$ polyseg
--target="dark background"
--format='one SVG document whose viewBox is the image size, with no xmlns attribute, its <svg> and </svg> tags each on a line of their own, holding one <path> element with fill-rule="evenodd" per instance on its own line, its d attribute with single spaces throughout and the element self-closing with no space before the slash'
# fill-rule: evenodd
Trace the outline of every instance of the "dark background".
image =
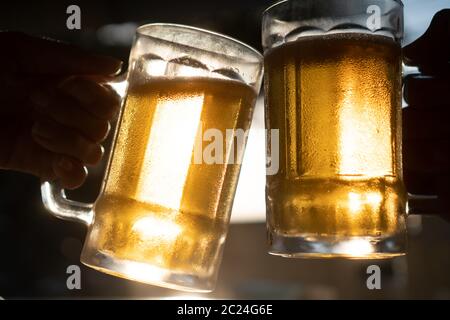
<svg viewBox="0 0 450 320">
<path fill-rule="evenodd" d="M 302 260 L 288 260 L 267 255 L 264 223 L 235 224 L 231 226 L 216 293 L 205 297 L 237 298 L 450 298 L 450 225 L 437 218 L 412 217 L 409 222 L 410 247 L 408 256 L 388 261 Z M 143 298 L 177 296 L 177 292 L 140 284 L 112 277 L 81 266 L 79 258 L 85 234 L 85 227 L 74 223 L 57 220 L 44 211 L 41 203 L 38 178 L 17 173 L 0 171 L 0 296 L 6 298 L 60 298 L 83 297 Z M 127 1 L 2 1 L 0 5 L 0 30 L 18 30 L 33 34 L 67 41 L 97 52 L 114 56 L 127 61 L 134 25 L 155 22 L 167 22 L 187 24 L 227 34 L 247 43 L 260 50 L 260 18 L 262 11 L 274 1 L 257 0 L 199 1 Z M 366 287 L 366 266 L 375 263 L 382 267 L 382 291 L 369 291 Z M 66 7 L 74 3 L 81 7 L 82 27 L 81 31 L 71 31 L 66 28 Z M 73 195 L 78 199 L 94 200 L 101 177 L 101 168 L 93 171 L 91 182 Z M 80 265 L 82 270 L 82 290 L 67 290 L 66 285 L 66 267 L 73 264 Z M 2 43 L 1 50 L 9 50 Z"/>
<path fill-rule="evenodd" d="M 229 35 L 249 44 L 261 51 L 260 38 L 260 17 L 265 8 L 277 1 L 265 0 L 247 0 L 207 1 L 197 0 L 193 1 L 167 0 L 152 1 L 132 0 L 122 1 L 118 0 L 70 1 L 44 1 L 2 1 L 0 5 L 0 26 L 2 30 L 9 30 L 22 31 L 33 34 L 63 40 L 80 45 L 90 50 L 94 50 L 116 56 L 124 61 L 128 59 L 129 46 L 107 45 L 99 39 L 97 31 L 106 25 L 133 23 L 140 25 L 147 23 L 164 22 L 185 24 L 207 29 Z M 70 4 L 75 4 L 81 7 L 82 25 L 81 30 L 67 30 L 66 25 L 66 9 Z"/>
</svg>

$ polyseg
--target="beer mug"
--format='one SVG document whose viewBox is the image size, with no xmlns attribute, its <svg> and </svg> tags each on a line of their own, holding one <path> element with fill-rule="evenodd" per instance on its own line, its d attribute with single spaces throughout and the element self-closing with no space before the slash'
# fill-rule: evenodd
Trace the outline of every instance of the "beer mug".
<svg viewBox="0 0 450 320">
<path fill-rule="evenodd" d="M 107 170 L 99 197 L 93 205 L 68 200 L 57 182 L 44 182 L 41 189 L 43 201 L 47 209 L 60 218 L 84 222 L 89 227 L 80 262 L 93 268 L 119 277 L 180 290 L 203 292 L 211 291 L 214 287 L 221 258 L 246 139 L 234 139 L 234 133 L 240 130 L 247 131 L 250 126 L 255 102 L 262 79 L 262 56 L 252 48 L 229 37 L 192 27 L 169 24 L 150 24 L 138 28 L 130 55 L 125 103 L 121 111 Z M 214 139 L 218 142 L 213 149 L 207 142 Z"/>
<path fill-rule="evenodd" d="M 272 138 L 274 134 L 268 134 L 268 163 L 279 161 L 279 171 L 266 177 L 267 213 L 270 253 L 287 257 L 317 257 L 386 258 L 406 254 L 406 228 L 405 224 L 407 196 L 402 177 L 401 138 L 401 41 L 403 34 L 403 7 L 400 1 L 388 0 L 295 0 L 279 2 L 267 9 L 263 16 L 263 44 L 265 52 L 265 93 L 267 129 L 278 131 L 279 141 Z"/>
</svg>

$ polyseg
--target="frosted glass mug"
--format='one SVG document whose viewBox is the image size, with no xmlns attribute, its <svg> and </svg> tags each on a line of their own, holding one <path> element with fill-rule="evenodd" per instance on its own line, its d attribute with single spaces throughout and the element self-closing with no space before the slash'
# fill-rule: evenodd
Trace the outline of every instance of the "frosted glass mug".
<svg viewBox="0 0 450 320">
<path fill-rule="evenodd" d="M 224 149 L 239 151 L 232 154 L 225 152 L 219 161 L 198 161 L 194 156 L 199 144 L 198 134 L 209 130 L 225 137 L 227 133 L 249 129 L 255 102 L 261 84 L 263 60 L 260 54 L 248 46 L 226 36 L 187 26 L 168 24 L 150 24 L 138 28 L 130 56 L 125 102 L 120 115 L 110 158 L 100 195 L 94 204 L 87 204 L 68 200 L 57 182 L 43 182 L 42 187 L 42 198 L 47 209 L 60 218 L 84 222 L 89 228 L 80 261 L 91 267 L 116 276 L 180 290 L 206 292 L 214 289 L 240 169 L 240 161 L 245 147 L 245 140 L 224 140 Z"/>
<path fill-rule="evenodd" d="M 279 2 L 265 11 L 263 18 L 263 44 L 265 52 L 266 129 L 279 130 L 279 141 L 273 141 L 268 134 L 268 162 L 274 143 L 278 143 L 280 169 L 276 174 L 267 176 L 267 219 L 270 253 L 287 257 L 317 257 L 386 258 L 406 254 L 406 214 L 407 194 L 403 183 L 401 143 L 401 41 L 403 34 L 403 7 L 401 2 L 392 0 L 293 0 Z"/>
</svg>

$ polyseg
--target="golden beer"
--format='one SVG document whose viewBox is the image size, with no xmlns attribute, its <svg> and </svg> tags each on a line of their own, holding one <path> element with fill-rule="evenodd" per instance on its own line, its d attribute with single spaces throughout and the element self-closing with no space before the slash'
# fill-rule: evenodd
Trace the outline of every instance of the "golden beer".
<svg viewBox="0 0 450 320">
<path fill-rule="evenodd" d="M 269 129 L 279 129 L 279 170 L 277 174 L 267 177 L 267 191 L 269 215 L 268 225 L 272 237 L 301 237 L 307 241 L 322 241 L 330 243 L 345 239 L 357 239 L 380 240 L 394 236 L 398 230 L 403 230 L 406 196 L 402 181 L 401 160 L 401 49 L 395 41 L 388 37 L 358 33 L 341 33 L 318 36 L 306 36 L 267 51 L 265 57 L 266 76 L 265 81 L 267 124 Z M 337 249 L 338 254 L 353 256 L 371 253 L 354 247 Z M 277 141 L 269 141 L 269 146 Z"/>
<path fill-rule="evenodd" d="M 95 224 L 89 236 L 95 238 L 95 250 L 119 260 L 137 263 L 129 265 L 127 277 L 133 277 L 133 267 L 141 281 L 143 270 L 150 276 L 148 265 L 153 266 L 156 279 L 160 269 L 182 274 L 186 273 L 205 277 L 212 273 L 217 263 L 211 263 L 220 258 L 220 245 L 224 240 L 240 168 L 239 162 L 231 160 L 226 153 L 232 141 L 223 141 L 224 156 L 223 163 L 200 163 L 194 161 L 194 151 L 199 141 L 199 134 L 209 129 L 218 130 L 226 137 L 226 130 L 249 129 L 256 93 L 251 87 L 237 81 L 206 78 L 153 78 L 144 82 L 130 82 L 126 103 L 121 118 L 113 154 L 107 174 L 104 190 L 95 207 Z M 144 281 L 153 282 L 150 277 Z"/>
</svg>

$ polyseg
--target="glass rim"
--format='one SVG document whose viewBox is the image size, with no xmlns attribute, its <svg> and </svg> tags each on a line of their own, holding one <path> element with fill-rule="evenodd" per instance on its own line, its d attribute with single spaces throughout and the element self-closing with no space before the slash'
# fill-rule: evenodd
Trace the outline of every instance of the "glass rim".
<svg viewBox="0 0 450 320">
<path fill-rule="evenodd" d="M 275 7 L 276 7 L 282 4 L 283 3 L 290 1 L 288 0 L 281 0 L 279 1 L 278 1 L 274 3 L 265 9 L 262 14 L 263 16 L 267 14 L 269 10 L 270 11 Z"/>
<path fill-rule="evenodd" d="M 225 54 L 225 55 L 235 58 L 239 58 L 243 60 L 247 61 L 251 63 L 262 63 L 263 59 L 263 55 L 256 49 L 245 43 L 241 41 L 226 35 L 216 32 L 205 29 L 200 28 L 187 25 L 171 23 L 149 23 L 139 26 L 136 30 L 136 34 L 140 36 L 156 39 L 163 41 L 173 41 L 162 37 L 154 36 L 145 32 L 145 30 L 148 30 L 154 27 L 167 27 L 176 30 L 176 29 L 193 31 L 197 33 L 207 35 L 211 37 L 216 37 L 225 41 L 239 46 L 245 49 L 252 58 L 253 59 L 249 59 L 241 56 Z M 223 52 L 217 52 L 213 49 L 211 52 L 219 54 L 224 54 Z M 174 43 L 185 46 L 188 44 L 180 43 L 175 41 Z M 204 50 L 206 49 L 200 48 L 195 48 L 200 50 Z"/>
<path fill-rule="evenodd" d="M 277 7 L 282 4 L 287 2 L 291 2 L 293 0 L 281 0 L 274 3 L 265 9 L 262 14 L 264 16 L 270 12 L 273 8 Z M 398 3 L 403 9 L 404 5 L 402 1 L 403 0 L 383 0 L 386 1 L 391 1 L 397 3 Z"/>
</svg>

